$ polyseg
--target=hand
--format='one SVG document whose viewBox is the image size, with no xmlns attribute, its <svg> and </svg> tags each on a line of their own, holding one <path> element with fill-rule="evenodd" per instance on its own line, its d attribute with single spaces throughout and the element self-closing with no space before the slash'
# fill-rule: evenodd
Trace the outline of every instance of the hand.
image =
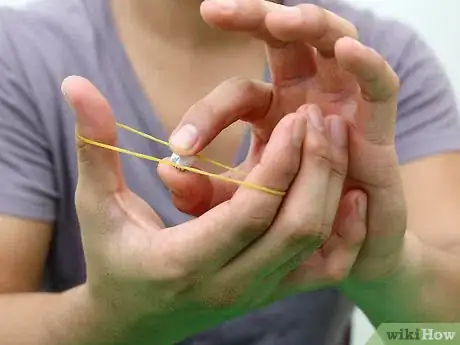
<svg viewBox="0 0 460 345">
<path fill-rule="evenodd" d="M 347 171 L 347 139 L 345 122 L 338 117 L 326 121 L 323 131 L 307 125 L 306 110 L 284 116 L 275 127 L 258 162 L 246 177 L 246 181 L 287 192 L 285 196 L 277 196 L 246 188 L 240 188 L 228 199 L 194 220 L 175 227 L 165 228 L 157 214 L 126 186 L 117 153 L 87 144 L 77 138 L 78 168 L 79 176 L 76 195 L 76 203 L 87 263 L 87 282 L 85 287 L 98 314 L 117 320 L 117 328 L 121 334 L 136 335 L 127 340 L 140 344 L 154 340 L 156 344 L 171 344 L 232 317 L 268 303 L 291 288 L 293 280 L 285 278 L 297 265 L 312 254 L 330 231 L 340 200 L 343 184 L 344 174 L 333 174 L 332 170 Z M 77 118 L 77 131 L 83 137 L 110 145 L 116 145 L 116 125 L 107 101 L 87 80 L 73 76 L 63 82 L 63 91 Z M 344 250 L 355 255 L 365 235 L 364 218 L 355 205 L 356 200 L 366 200 L 361 192 L 349 192 L 340 206 L 339 212 L 347 215 L 347 220 L 336 229 L 337 244 L 329 254 L 335 256 Z M 332 143 L 330 133 L 332 122 L 333 129 L 342 135 Z M 325 276 L 319 276 L 317 281 L 312 270 L 310 284 L 318 283 Z"/>
<path fill-rule="evenodd" d="M 208 0 L 203 2 L 201 10 L 204 20 L 211 25 L 225 30 L 246 32 L 266 41 L 273 85 L 237 79 L 223 84 L 189 110 L 174 134 L 185 124 L 194 125 L 199 135 L 193 146 L 184 148 L 171 141 L 173 151 L 184 154 L 195 154 L 203 149 L 221 130 L 236 120 L 262 119 L 253 132 L 251 149 L 247 160 L 239 169 L 245 171 L 254 165 L 260 155 L 260 148 L 267 142 L 274 127 L 285 115 L 304 104 L 316 104 L 321 109 L 323 116 L 338 115 L 348 121 L 350 129 L 350 159 L 345 190 L 362 189 L 367 193 L 369 201 L 368 220 L 368 232 L 365 244 L 353 269 L 352 276 L 364 281 L 382 278 L 398 266 L 403 247 L 406 222 L 406 214 L 395 146 L 394 137 L 397 108 L 398 78 L 387 62 L 375 51 L 362 45 L 357 40 L 356 28 L 349 22 L 329 12 L 311 4 L 300 5 L 289 9 L 284 6 L 261 0 L 236 0 L 237 8 L 222 7 L 222 2 Z M 234 187 L 200 177 L 180 173 L 180 178 L 165 170 L 160 171 L 166 183 L 172 188 L 177 206 L 186 212 L 197 214 L 229 198 L 234 191 Z M 340 216 L 335 221 L 341 223 Z"/>
</svg>

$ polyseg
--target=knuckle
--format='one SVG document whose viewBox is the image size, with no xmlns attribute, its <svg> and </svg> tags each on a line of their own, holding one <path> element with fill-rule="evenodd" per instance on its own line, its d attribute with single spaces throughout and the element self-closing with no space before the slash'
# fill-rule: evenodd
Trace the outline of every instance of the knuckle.
<svg viewBox="0 0 460 345">
<path fill-rule="evenodd" d="M 338 177 L 343 177 L 347 174 L 348 168 L 348 153 L 346 148 L 342 149 L 339 149 L 335 147 L 334 146 L 331 150 L 332 152 L 330 156 L 331 156 L 331 173 L 337 176 Z"/>
<path fill-rule="evenodd" d="M 272 217 L 268 216 L 271 212 L 269 211 L 267 212 L 262 209 L 262 210 L 253 213 L 248 215 L 246 224 L 244 227 L 244 231 L 242 231 L 244 237 L 248 236 L 252 237 L 257 236 L 266 231 L 271 225 L 273 220 Z"/>
<path fill-rule="evenodd" d="M 320 40 L 327 35 L 328 25 L 327 14 L 325 10 L 315 5 L 311 4 L 305 4 L 301 6 L 301 8 L 303 13 L 308 13 L 310 31 L 311 33 L 310 39 Z"/>
<path fill-rule="evenodd" d="M 346 160 L 344 161 L 333 161 L 335 162 L 331 165 L 331 169 L 330 173 L 331 173 L 333 177 L 340 179 L 344 179 L 346 175 L 348 170 L 347 168 L 348 166 Z"/>
<path fill-rule="evenodd" d="M 328 140 L 326 138 L 325 133 L 317 131 L 312 131 L 307 133 L 308 140 L 307 141 L 307 150 L 309 154 L 314 155 L 321 157 L 328 158 L 330 154 L 330 149 L 328 144 Z"/>
<path fill-rule="evenodd" d="M 169 268 L 163 271 L 161 277 L 156 278 L 156 282 L 161 284 L 167 286 L 175 287 L 180 290 L 184 290 L 197 284 L 201 278 L 201 274 L 198 270 L 193 270 L 187 267 L 179 268 Z"/>
<path fill-rule="evenodd" d="M 281 179 L 284 181 L 293 181 L 295 178 L 298 172 L 298 166 L 300 164 L 290 162 L 290 163 L 287 164 L 285 168 L 281 173 Z"/>
<path fill-rule="evenodd" d="M 307 150 L 309 154 L 309 158 L 317 164 L 321 166 L 326 166 L 330 167 L 332 164 L 330 155 L 329 148 L 325 139 L 321 138 L 318 140 L 309 140 L 307 147 Z"/>
<path fill-rule="evenodd" d="M 212 116 L 215 112 L 213 108 L 209 102 L 204 98 L 194 103 L 190 108 L 189 113 L 198 114 L 208 114 L 208 116 Z"/>
<path fill-rule="evenodd" d="M 158 270 L 158 274 L 156 277 L 155 282 L 163 284 L 169 286 L 173 286 L 183 288 L 191 286 L 196 284 L 202 278 L 203 274 L 202 270 L 196 264 L 190 263 L 184 263 L 184 260 L 177 257 L 178 254 L 171 255 L 171 252 L 168 256 L 163 258 L 161 266 Z"/>
<path fill-rule="evenodd" d="M 293 181 L 296 176 L 298 172 L 299 166 L 299 162 L 293 157 L 287 157 L 282 161 L 280 161 L 270 169 L 272 173 L 273 179 L 277 181 L 283 181 L 282 184 L 285 185 L 285 181 L 288 182 Z"/>
<path fill-rule="evenodd" d="M 269 207 L 262 205 L 255 206 L 250 204 L 250 200 L 245 200 L 245 203 L 236 203 L 230 208 L 234 211 L 231 213 L 238 215 L 234 220 L 239 223 L 236 225 L 240 230 L 238 231 L 236 240 L 245 243 L 251 242 L 265 232 L 272 225 L 274 216 L 276 211 L 273 207 Z"/>
<path fill-rule="evenodd" d="M 300 232 L 298 236 L 299 238 L 298 240 L 302 242 L 304 247 L 311 249 L 309 250 L 314 250 L 318 249 L 324 244 L 328 237 L 328 234 L 320 230 L 316 229 L 309 229 L 308 227 L 302 232 Z"/>
<path fill-rule="evenodd" d="M 289 222 L 286 225 L 287 229 L 288 227 L 289 238 L 293 243 L 297 243 L 298 241 L 303 239 L 305 236 L 305 230 L 307 226 L 304 220 L 301 220 L 301 218 L 297 216 L 292 217 L 291 215 Z"/>
<path fill-rule="evenodd" d="M 291 220 L 289 226 L 289 236 L 288 240 L 292 245 L 296 246 L 300 244 L 304 247 L 310 249 L 316 249 L 322 246 L 329 236 L 331 227 L 328 225 L 322 223 L 319 217 L 313 215 L 309 216 L 307 221 L 302 221 L 299 217 L 295 218 L 298 220 Z"/>
<path fill-rule="evenodd" d="M 244 95 L 251 95 L 255 93 L 257 89 L 255 82 L 245 77 L 237 76 L 238 77 L 233 77 L 227 82 L 240 93 Z"/>
</svg>

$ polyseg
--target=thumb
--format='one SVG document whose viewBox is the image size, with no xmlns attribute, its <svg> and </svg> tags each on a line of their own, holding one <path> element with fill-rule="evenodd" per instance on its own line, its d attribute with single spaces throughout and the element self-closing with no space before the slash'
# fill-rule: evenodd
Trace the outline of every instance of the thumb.
<svg viewBox="0 0 460 345">
<path fill-rule="evenodd" d="M 87 80 L 80 77 L 73 76 L 65 79 L 62 84 L 62 91 L 71 108 L 74 110 L 76 117 L 76 140 L 78 161 L 79 187 L 87 191 L 91 191 L 100 196 L 114 193 L 124 188 L 124 181 L 118 153 L 91 144 L 85 141 L 86 139 L 107 145 L 116 146 L 117 130 L 116 123 L 109 104 L 100 92 Z"/>
</svg>

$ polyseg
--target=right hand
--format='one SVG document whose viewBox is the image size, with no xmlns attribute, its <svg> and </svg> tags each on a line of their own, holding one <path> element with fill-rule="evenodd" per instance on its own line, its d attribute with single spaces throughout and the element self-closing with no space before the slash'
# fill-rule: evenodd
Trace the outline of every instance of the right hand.
<svg viewBox="0 0 460 345">
<path fill-rule="evenodd" d="M 329 235 L 337 212 L 342 213 L 346 219 L 335 229 L 318 267 L 301 268 L 302 279 L 296 289 L 305 290 L 334 276 L 334 267 L 351 267 L 365 236 L 365 219 L 357 212 L 356 201 L 366 196 L 358 191 L 349 192 L 340 202 L 342 186 L 333 170 L 346 170 L 347 148 L 334 149 L 335 155 L 330 155 L 331 149 L 327 134 L 307 125 L 307 115 L 299 112 L 285 116 L 275 128 L 258 164 L 249 173 L 245 181 L 288 192 L 282 197 L 240 187 L 233 196 L 196 219 L 174 227 L 166 228 L 156 213 L 126 186 L 117 153 L 84 143 L 77 139 L 79 177 L 76 194 L 76 204 L 87 264 L 87 281 L 85 288 L 95 309 L 118 320 L 121 332 L 136 328 L 137 337 L 130 339 L 140 344 L 147 340 L 154 340 L 156 344 L 171 344 L 231 318 L 273 301 L 281 296 L 286 287 L 292 288 L 292 283 L 296 268 L 313 254 Z M 76 113 L 78 133 L 86 138 L 116 146 L 116 126 L 109 104 L 88 80 L 73 76 L 64 81 L 62 88 L 67 100 Z M 147 325 L 137 329 L 145 320 Z"/>
</svg>

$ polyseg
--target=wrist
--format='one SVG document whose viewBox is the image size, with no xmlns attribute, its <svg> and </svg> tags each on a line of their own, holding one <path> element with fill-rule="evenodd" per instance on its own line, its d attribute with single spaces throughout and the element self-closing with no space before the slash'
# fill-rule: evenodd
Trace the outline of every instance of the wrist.
<svg viewBox="0 0 460 345">
<path fill-rule="evenodd" d="M 378 325 L 385 322 L 421 322 L 427 320 L 421 307 L 422 293 L 421 286 L 425 283 L 426 277 L 423 273 L 424 244 L 415 236 L 407 231 L 400 250 L 392 255 L 379 259 L 385 267 L 378 276 L 367 278 L 352 273 L 348 279 L 341 286 L 343 292 L 366 313 L 374 324 Z M 364 262 L 368 258 L 362 258 Z"/>
<path fill-rule="evenodd" d="M 79 299 L 83 309 L 87 312 L 91 321 L 94 326 L 92 329 L 98 334 L 97 345 L 129 345 L 133 344 L 142 345 L 170 345 L 178 342 L 187 336 L 187 332 L 181 337 L 182 332 L 173 319 L 168 323 L 168 313 L 155 313 L 146 306 L 147 303 L 142 304 L 141 301 L 131 298 L 123 298 L 108 292 L 105 295 L 95 291 L 95 289 L 87 285 L 81 287 Z M 90 342 L 83 345 L 94 345 Z"/>
<path fill-rule="evenodd" d="M 57 296 L 60 301 L 59 303 L 61 312 L 56 315 L 55 323 L 60 324 L 65 320 L 66 327 L 61 327 L 57 328 L 59 333 L 49 334 L 54 339 L 64 339 L 66 340 L 58 343 L 63 343 L 75 345 L 125 345 L 134 343 L 141 344 L 136 337 L 136 333 L 132 332 L 135 327 L 137 320 L 134 316 L 117 309 L 117 303 L 109 303 L 108 299 L 96 298 L 87 284 L 85 284 L 64 292 Z M 69 336 L 69 330 L 73 333 Z"/>
<path fill-rule="evenodd" d="M 94 344 L 112 344 L 122 338 L 123 328 L 123 322 L 117 314 L 112 312 L 105 306 L 94 299 L 89 290 L 87 284 L 84 284 L 60 294 L 61 304 L 63 307 L 63 312 L 61 317 L 65 317 L 69 322 L 68 328 L 74 330 L 74 334 L 72 338 L 71 344 L 93 345 Z M 63 327 L 62 332 L 67 332 Z M 66 334 L 63 334 L 64 339 Z"/>
</svg>

